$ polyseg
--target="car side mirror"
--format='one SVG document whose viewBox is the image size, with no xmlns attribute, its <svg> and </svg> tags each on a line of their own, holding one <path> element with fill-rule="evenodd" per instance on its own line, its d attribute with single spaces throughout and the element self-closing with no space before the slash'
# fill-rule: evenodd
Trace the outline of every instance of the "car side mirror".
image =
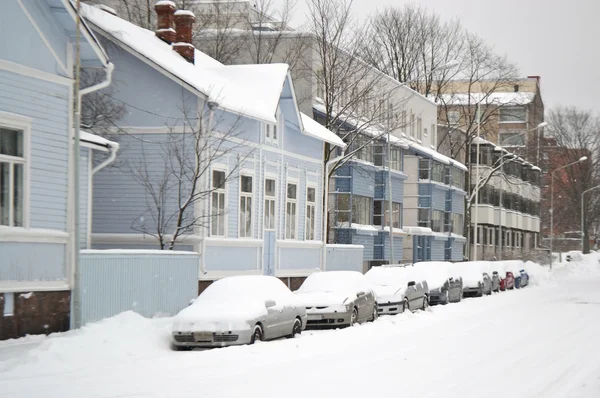
<svg viewBox="0 0 600 398">
<path fill-rule="evenodd" d="M 414 281 L 409 281 L 408 283 L 408 287 L 415 286 L 416 284 L 416 282 Z"/>
<path fill-rule="evenodd" d="M 357 297 L 365 296 L 363 295 L 367 294 L 363 291 L 360 291 L 358 292 L 357 292 L 356 296 L 357 294 Z"/>
<path fill-rule="evenodd" d="M 273 300 L 266 300 L 265 303 L 265 307 L 268 308 L 274 307 L 276 304 L 277 303 Z"/>
</svg>

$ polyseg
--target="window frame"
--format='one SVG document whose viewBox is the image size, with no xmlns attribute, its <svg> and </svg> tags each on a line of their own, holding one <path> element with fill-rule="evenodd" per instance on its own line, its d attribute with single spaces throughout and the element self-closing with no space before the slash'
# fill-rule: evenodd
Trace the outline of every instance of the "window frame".
<svg viewBox="0 0 600 398">
<path fill-rule="evenodd" d="M 523 106 L 518 106 L 514 105 L 516 106 L 503 106 L 499 108 L 498 115 L 498 122 L 499 124 L 522 123 L 527 123 L 528 117 L 528 111 L 527 107 Z M 524 111 L 524 115 L 523 120 L 502 120 L 503 116 L 503 113 L 508 112 L 515 109 L 521 109 Z M 507 115 L 510 116 L 510 113 Z"/>
<path fill-rule="evenodd" d="M 294 179 L 289 179 L 286 181 L 285 200 L 285 215 L 284 236 L 286 240 L 298 240 L 298 221 L 299 217 L 298 210 L 299 200 L 298 196 L 299 186 L 299 181 Z M 288 222 L 290 218 L 288 214 L 288 204 L 295 204 L 294 221 L 294 228 L 293 232 L 293 236 L 288 236 Z M 296 185 L 296 197 L 292 199 L 288 197 L 288 193 L 289 185 Z"/>
<path fill-rule="evenodd" d="M 254 174 L 246 171 L 242 171 L 239 176 L 238 197 L 238 227 L 237 225 L 238 238 L 243 239 L 250 239 L 254 238 L 254 223 L 255 215 L 254 209 L 255 203 L 254 199 L 255 195 L 255 181 Z M 250 200 L 250 215 L 249 236 L 248 231 L 244 227 L 244 235 L 242 235 L 242 198 L 246 198 L 246 204 L 249 198 Z M 242 182 L 244 177 L 251 178 L 251 192 L 246 192 L 242 191 Z M 243 220 L 246 221 L 247 217 Z"/>
<path fill-rule="evenodd" d="M 278 215 L 277 208 L 278 182 L 276 176 L 277 175 L 265 174 L 263 181 L 263 215 L 262 213 L 263 221 L 263 230 L 273 231 L 277 231 L 277 223 Z M 267 227 L 265 223 L 266 219 L 265 214 L 267 201 L 273 201 L 273 228 Z M 267 196 L 266 189 L 266 180 L 273 180 L 275 187 L 274 192 L 274 196 Z"/>
<path fill-rule="evenodd" d="M 10 201 L 13 205 L 9 209 L 9 225 L 2 225 L 3 227 L 12 228 L 29 228 L 30 218 L 30 188 L 31 146 L 31 133 L 32 119 L 25 116 L 0 111 L 0 128 L 21 131 L 22 133 L 23 148 L 22 149 L 23 157 L 15 157 L 7 155 L 0 155 L 0 160 L 4 160 L 9 164 L 23 164 L 22 189 L 22 226 L 14 226 L 14 183 L 9 183 L 13 191 L 9 193 Z M 11 170 L 14 168 L 11 165 Z"/>
<path fill-rule="evenodd" d="M 312 183 L 308 183 L 306 187 L 306 198 L 305 205 L 306 209 L 305 218 L 305 240 L 309 241 L 313 241 L 317 240 L 317 203 L 318 189 L 316 184 Z M 309 234 L 309 212 L 311 206 L 313 211 L 312 222 L 312 238 Z M 314 189 L 315 193 L 314 201 L 309 203 L 308 194 L 309 189 Z"/>
<path fill-rule="evenodd" d="M 214 237 L 227 237 L 228 232 L 227 227 L 227 212 L 225 211 L 228 201 L 228 183 L 227 179 L 228 171 L 227 167 L 218 165 L 211 166 L 209 183 L 211 192 L 209 204 L 210 214 L 210 221 L 209 236 Z M 214 223 L 212 218 L 215 217 L 212 213 L 213 205 L 213 193 L 223 194 L 223 198 L 224 210 L 222 215 L 223 219 L 223 234 L 214 233 L 213 230 Z M 214 188 L 213 184 L 214 180 L 214 171 L 223 172 L 225 177 L 223 187 L 219 188 Z M 218 232 L 218 225 L 217 230 Z"/>
</svg>

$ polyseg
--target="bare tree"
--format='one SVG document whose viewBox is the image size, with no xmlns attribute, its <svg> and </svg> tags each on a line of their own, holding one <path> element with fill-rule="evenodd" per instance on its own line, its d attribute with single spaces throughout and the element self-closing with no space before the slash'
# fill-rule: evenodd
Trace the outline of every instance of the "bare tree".
<svg viewBox="0 0 600 398">
<path fill-rule="evenodd" d="M 81 118 L 81 127 L 95 134 L 113 139 L 113 128 L 116 124 L 124 115 L 126 111 L 126 105 L 113 99 L 113 87 L 109 87 L 103 90 L 91 93 L 89 95 L 83 96 L 81 106 L 82 111 Z M 105 79 L 104 73 L 96 73 L 92 70 L 86 70 L 81 71 L 81 76 L 82 86 L 87 87 L 99 83 Z"/>
<path fill-rule="evenodd" d="M 216 220 L 227 211 L 225 203 L 211 197 L 229 181 L 239 177 L 239 171 L 244 163 L 253 153 L 253 149 L 247 145 L 243 137 L 243 132 L 239 127 L 239 119 L 233 122 L 212 117 L 219 112 L 211 109 L 212 103 L 206 103 L 201 114 L 194 117 L 189 111 L 182 110 L 181 123 L 169 126 L 169 132 L 164 140 L 156 141 L 141 140 L 142 158 L 130 166 L 135 179 L 144 190 L 147 208 L 145 212 L 135 219 L 132 224 L 132 229 L 156 238 L 161 250 L 173 250 L 177 244 L 184 242 L 187 234 L 207 232 L 212 220 Z M 211 164 L 220 162 L 227 164 L 229 169 L 215 180 L 211 174 Z M 212 200 L 212 208 L 208 210 L 207 203 Z"/>
<path fill-rule="evenodd" d="M 546 182 L 549 195 L 543 195 L 543 218 L 549 221 L 550 197 L 550 180 L 552 171 L 571 162 L 575 162 L 583 156 L 587 156 L 588 160 L 557 172 L 554 181 L 554 220 L 555 236 L 570 231 L 581 231 L 580 219 L 581 211 L 581 196 L 583 192 L 593 187 L 600 185 L 600 118 L 590 111 L 569 107 L 557 107 L 549 112 L 548 119 L 550 124 L 548 132 L 552 138 L 547 139 L 543 148 L 547 163 L 543 169 L 548 170 Z M 584 200 L 584 217 L 583 222 L 584 252 L 589 254 L 589 228 L 596 229 L 600 221 L 600 203 L 598 191 L 586 193 Z"/>
</svg>

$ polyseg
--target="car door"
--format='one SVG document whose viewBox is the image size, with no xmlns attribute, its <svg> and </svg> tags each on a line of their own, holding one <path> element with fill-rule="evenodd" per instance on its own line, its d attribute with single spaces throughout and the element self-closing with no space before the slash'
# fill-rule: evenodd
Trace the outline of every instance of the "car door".
<svg viewBox="0 0 600 398">
<path fill-rule="evenodd" d="M 368 318 L 369 311 L 368 304 L 368 295 L 370 292 L 364 288 L 357 289 L 355 302 L 358 310 L 358 318 L 360 322 Z"/>
<path fill-rule="evenodd" d="M 407 299 L 409 303 L 409 309 L 412 311 L 419 307 L 416 301 L 418 300 L 418 294 L 417 290 L 416 283 L 415 281 L 408 281 L 405 296 Z"/>
<path fill-rule="evenodd" d="M 282 336 L 282 329 L 283 307 L 282 303 L 278 303 L 274 300 L 266 300 L 265 305 L 267 309 L 267 315 L 263 323 L 264 333 L 264 339 L 273 339 Z"/>
</svg>

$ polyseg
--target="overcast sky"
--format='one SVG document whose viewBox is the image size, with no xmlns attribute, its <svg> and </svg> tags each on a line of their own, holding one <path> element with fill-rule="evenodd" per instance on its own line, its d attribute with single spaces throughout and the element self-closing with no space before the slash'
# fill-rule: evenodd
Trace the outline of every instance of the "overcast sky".
<svg viewBox="0 0 600 398">
<path fill-rule="evenodd" d="M 587 109 L 600 110 L 600 0 L 419 0 L 415 1 L 397 0 L 355 0 L 354 8 L 358 15 L 366 15 L 386 6 L 413 3 L 423 5 L 439 14 L 443 18 L 458 17 L 468 30 L 481 36 L 500 53 L 508 55 L 509 59 L 519 67 L 522 76 L 537 75 L 541 76 L 542 94 L 547 109 L 557 105 L 573 105 Z M 301 16 L 306 14 L 306 8 L 301 0 L 297 7 L 298 22 L 301 22 Z"/>
</svg>

